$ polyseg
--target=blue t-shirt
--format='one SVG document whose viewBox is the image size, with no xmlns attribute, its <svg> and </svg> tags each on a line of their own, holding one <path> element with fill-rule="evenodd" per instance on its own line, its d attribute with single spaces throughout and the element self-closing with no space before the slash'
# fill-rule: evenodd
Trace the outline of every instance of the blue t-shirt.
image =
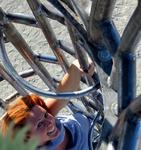
<svg viewBox="0 0 141 150">
<path fill-rule="evenodd" d="M 76 114 L 70 116 L 62 117 L 58 117 L 59 125 L 60 130 L 61 128 L 61 134 L 56 139 L 52 141 L 48 144 L 45 147 L 46 150 L 55 150 L 58 145 L 63 141 L 65 133 L 65 127 L 70 133 L 71 137 L 70 142 L 71 140 L 70 147 L 66 150 L 89 150 L 89 139 L 88 141 L 89 132 L 91 125 L 91 120 L 85 116 L 80 113 L 76 113 Z"/>
</svg>

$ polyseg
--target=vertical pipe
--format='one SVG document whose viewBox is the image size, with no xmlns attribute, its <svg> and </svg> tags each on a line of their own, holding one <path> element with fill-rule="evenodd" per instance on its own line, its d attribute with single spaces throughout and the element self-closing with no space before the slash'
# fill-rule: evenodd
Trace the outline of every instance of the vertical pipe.
<svg viewBox="0 0 141 150">
<path fill-rule="evenodd" d="M 138 150 L 139 143 L 141 130 L 141 122 L 139 120 L 135 119 L 136 120 L 130 120 L 126 123 L 125 128 L 123 132 L 124 132 L 123 136 L 121 138 L 120 143 L 118 147 L 118 150 Z"/>
<path fill-rule="evenodd" d="M 136 58 L 134 53 L 126 52 L 122 52 L 120 56 L 121 62 L 119 63 L 120 65 L 119 67 L 121 68 L 120 73 L 121 83 L 120 87 L 121 86 L 119 90 L 119 106 L 118 104 L 119 108 L 118 107 L 119 111 L 120 112 L 126 108 L 136 96 Z"/>
<path fill-rule="evenodd" d="M 120 37 L 118 32 L 112 21 L 112 12 L 113 12 L 116 0 L 96 0 L 92 2 L 92 7 L 90 15 L 89 32 L 90 37 L 97 43 L 100 45 L 102 45 L 107 48 L 112 55 L 114 55 L 116 52 L 118 45 L 119 45 Z"/>
<path fill-rule="evenodd" d="M 119 103 L 119 112 L 120 112 L 126 108 L 131 102 L 131 101 L 135 99 L 136 95 L 136 59 L 135 54 L 136 46 L 139 41 L 141 26 L 141 8 L 140 10 L 141 5 L 139 2 L 138 5 L 131 18 L 123 34 L 119 47 L 117 55 L 117 60 L 120 59 L 116 63 L 118 70 L 116 73 L 118 73 L 119 77 L 117 80 L 119 88 L 118 94 L 119 93 L 118 97 Z M 124 131 L 122 134 L 122 138 L 119 139 L 119 142 L 118 147 L 120 147 L 120 150 L 126 150 L 124 149 L 132 150 L 136 149 L 136 147 L 138 140 L 137 136 L 138 137 L 140 133 L 141 124 L 140 123 L 138 120 L 134 120 L 134 121 L 130 119 L 129 121 L 128 119 L 126 126 L 124 127 Z"/>
</svg>

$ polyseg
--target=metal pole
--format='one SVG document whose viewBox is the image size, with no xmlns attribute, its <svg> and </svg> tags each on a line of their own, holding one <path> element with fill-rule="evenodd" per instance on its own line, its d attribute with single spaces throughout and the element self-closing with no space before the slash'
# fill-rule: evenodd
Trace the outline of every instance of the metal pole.
<svg viewBox="0 0 141 150">
<path fill-rule="evenodd" d="M 135 99 L 136 95 L 136 59 L 135 54 L 136 46 L 139 40 L 141 25 L 141 8 L 140 10 L 141 4 L 139 3 L 130 20 L 123 34 L 120 45 L 118 51 L 116 60 L 120 60 L 115 62 L 117 67 L 118 67 L 118 74 L 119 78 L 117 79 L 119 87 L 118 93 L 119 93 L 118 97 L 119 101 L 119 112 L 122 112 L 131 102 L 131 101 Z M 123 133 L 122 138 L 120 138 L 118 147 L 120 147 L 120 150 L 126 150 L 124 149 L 132 150 L 136 150 L 136 145 L 138 141 L 138 139 L 137 138 L 140 133 L 140 129 L 141 125 L 139 121 L 137 120 L 128 120 Z"/>
<path fill-rule="evenodd" d="M 65 72 L 66 72 L 69 66 L 68 63 L 61 50 L 58 46 L 58 42 L 56 38 L 55 34 L 52 29 L 47 17 L 44 15 L 41 9 L 42 6 L 39 0 L 27 0 L 28 3 L 35 17 L 39 24 L 39 25 L 43 32 L 50 46 L 59 62 Z"/>
</svg>

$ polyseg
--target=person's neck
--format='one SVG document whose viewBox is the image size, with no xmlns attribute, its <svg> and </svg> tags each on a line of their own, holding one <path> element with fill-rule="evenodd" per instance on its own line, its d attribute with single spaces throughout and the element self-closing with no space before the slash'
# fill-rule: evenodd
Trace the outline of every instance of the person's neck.
<svg viewBox="0 0 141 150">
<path fill-rule="evenodd" d="M 54 150 L 66 150 L 69 144 L 69 137 L 66 130 L 65 131 L 65 136 L 63 142 L 57 147 L 58 148 Z"/>
</svg>

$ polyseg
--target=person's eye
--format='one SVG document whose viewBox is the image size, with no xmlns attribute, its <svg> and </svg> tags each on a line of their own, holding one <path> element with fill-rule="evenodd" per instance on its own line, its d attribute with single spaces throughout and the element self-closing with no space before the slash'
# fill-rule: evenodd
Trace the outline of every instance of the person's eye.
<svg viewBox="0 0 141 150">
<path fill-rule="evenodd" d="M 48 116 L 48 112 L 46 112 L 44 116 L 46 119 Z"/>
<path fill-rule="evenodd" d="M 42 121 L 38 123 L 37 128 L 38 129 L 42 128 L 44 124 Z"/>
</svg>

